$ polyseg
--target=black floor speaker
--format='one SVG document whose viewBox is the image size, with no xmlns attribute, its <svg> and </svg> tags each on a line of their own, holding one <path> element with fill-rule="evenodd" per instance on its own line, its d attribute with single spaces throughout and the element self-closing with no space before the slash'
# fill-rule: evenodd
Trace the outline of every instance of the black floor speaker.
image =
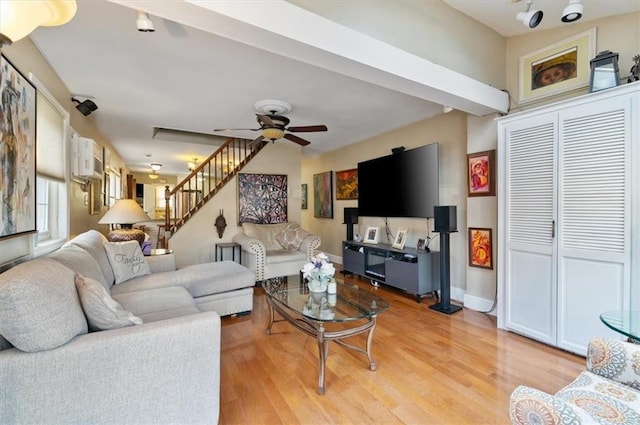
<svg viewBox="0 0 640 425">
<path fill-rule="evenodd" d="M 434 206 L 434 231 L 439 233 L 450 232 L 457 232 L 457 206 Z"/>
</svg>

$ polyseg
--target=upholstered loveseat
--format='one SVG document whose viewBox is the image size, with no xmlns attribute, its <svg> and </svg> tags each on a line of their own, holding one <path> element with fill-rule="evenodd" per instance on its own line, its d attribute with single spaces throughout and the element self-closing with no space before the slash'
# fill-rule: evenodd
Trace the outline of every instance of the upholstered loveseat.
<svg viewBox="0 0 640 425">
<path fill-rule="evenodd" d="M 258 281 L 280 276 L 295 275 L 315 253 L 322 241 L 319 236 L 311 234 L 303 229 L 295 222 L 268 224 L 242 223 L 242 232 L 235 235 L 232 240 L 241 245 L 243 252 L 243 264 L 254 272 Z"/>
<path fill-rule="evenodd" d="M 252 293 L 255 277 L 251 271 L 233 262 L 224 262 L 195 265 L 176 270 L 173 255 L 142 257 L 138 241 L 110 245 L 99 232 L 89 231 L 73 239 L 53 254 L 22 263 L 0 274 L 0 424 L 84 423 L 101 424 L 217 423 L 219 415 L 220 316 L 232 312 L 251 310 L 253 304 L 236 295 L 236 291 Z M 138 277 L 126 276 L 119 267 L 120 263 L 127 265 Z M 131 256 L 124 251 L 133 248 Z"/>
<path fill-rule="evenodd" d="M 583 372 L 570 384 L 553 395 L 525 386 L 520 386 L 513 391 L 510 401 L 510 416 L 513 424 L 523 425 L 598 424 L 602 425 L 613 424 L 640 424 L 640 345 L 614 340 L 594 337 L 589 343 L 587 357 L 587 370 Z"/>
</svg>

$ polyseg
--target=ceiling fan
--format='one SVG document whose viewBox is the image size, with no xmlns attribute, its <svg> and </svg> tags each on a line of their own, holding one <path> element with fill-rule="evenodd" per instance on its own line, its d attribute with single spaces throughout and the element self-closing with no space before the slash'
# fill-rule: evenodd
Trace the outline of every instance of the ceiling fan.
<svg viewBox="0 0 640 425">
<path fill-rule="evenodd" d="M 287 127 L 290 121 L 287 117 L 281 114 L 288 113 L 291 109 L 291 105 L 285 102 L 276 100 L 265 100 L 255 103 L 255 109 L 261 113 L 256 113 L 256 118 L 259 125 L 259 128 L 229 129 L 215 129 L 212 131 L 236 131 L 240 130 L 249 131 L 261 131 L 261 135 L 250 143 L 257 143 L 266 139 L 273 142 L 278 139 L 285 138 L 302 146 L 310 145 L 310 142 L 300 137 L 289 133 L 304 132 L 314 132 L 327 131 L 326 125 L 293 126 Z"/>
</svg>

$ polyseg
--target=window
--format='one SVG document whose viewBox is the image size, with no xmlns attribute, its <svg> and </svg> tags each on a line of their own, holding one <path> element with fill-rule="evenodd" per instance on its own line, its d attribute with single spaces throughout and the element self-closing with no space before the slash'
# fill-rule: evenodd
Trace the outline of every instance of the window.
<svg viewBox="0 0 640 425">
<path fill-rule="evenodd" d="M 38 90 L 36 108 L 37 112 L 36 155 L 37 160 L 36 197 L 37 209 L 36 213 L 37 227 L 37 234 L 36 251 L 54 249 L 66 239 L 68 232 L 68 209 L 65 161 L 65 147 L 69 132 L 69 115 L 34 75 L 29 76 Z"/>
</svg>

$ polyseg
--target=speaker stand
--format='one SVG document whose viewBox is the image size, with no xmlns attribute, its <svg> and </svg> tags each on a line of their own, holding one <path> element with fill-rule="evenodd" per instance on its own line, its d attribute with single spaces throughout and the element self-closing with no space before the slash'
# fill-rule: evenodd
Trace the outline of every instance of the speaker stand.
<svg viewBox="0 0 640 425">
<path fill-rule="evenodd" d="M 429 308 L 446 314 L 452 314 L 462 309 L 462 307 L 450 304 L 450 261 L 449 232 L 440 232 L 440 287 L 441 293 L 440 298 L 440 302 L 429 306 Z"/>
<path fill-rule="evenodd" d="M 353 241 L 354 239 L 354 224 L 352 223 L 345 223 L 346 225 L 346 240 L 349 241 Z"/>
</svg>

